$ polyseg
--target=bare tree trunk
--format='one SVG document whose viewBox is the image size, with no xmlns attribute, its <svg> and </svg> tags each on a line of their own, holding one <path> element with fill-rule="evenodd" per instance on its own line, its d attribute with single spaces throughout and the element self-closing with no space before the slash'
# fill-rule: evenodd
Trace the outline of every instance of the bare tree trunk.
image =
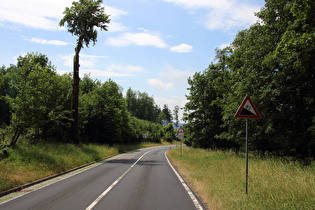
<svg viewBox="0 0 315 210">
<path fill-rule="evenodd" d="M 72 100 L 72 113 L 73 117 L 72 134 L 72 139 L 73 143 L 78 144 L 79 144 L 79 119 L 78 106 L 79 100 L 78 102 L 79 96 L 79 84 L 80 80 L 79 75 L 79 54 L 82 47 L 82 43 L 83 39 L 82 36 L 80 36 L 78 41 L 77 46 L 75 49 L 74 63 L 73 80 Z"/>
</svg>

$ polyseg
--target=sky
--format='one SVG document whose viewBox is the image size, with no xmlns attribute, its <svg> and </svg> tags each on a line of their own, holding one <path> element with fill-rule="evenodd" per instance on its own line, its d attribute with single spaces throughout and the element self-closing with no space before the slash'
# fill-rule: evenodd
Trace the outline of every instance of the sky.
<svg viewBox="0 0 315 210">
<path fill-rule="evenodd" d="M 81 50 L 80 57 L 80 78 L 89 73 L 91 78 L 104 82 L 111 79 L 123 88 L 124 94 L 130 88 L 135 91 L 145 92 L 154 99 L 155 103 L 161 107 L 166 103 L 172 112 L 176 104 L 182 109 L 187 102 L 186 96 L 189 92 L 187 79 L 197 72 L 204 71 L 211 62 L 215 62 L 215 49 L 227 46 L 231 43 L 240 30 L 247 29 L 259 19 L 253 14 L 259 11 L 265 4 L 264 0 L 128 0 L 104 0 L 102 5 L 105 9 L 105 13 L 110 15 L 111 22 L 108 26 L 108 31 L 98 31 L 97 42 Z M 0 0 L 0 65 L 8 66 L 17 63 L 17 58 L 32 52 L 45 54 L 56 68 L 57 73 L 62 74 L 73 71 L 73 58 L 77 37 L 71 35 L 65 27 L 59 27 L 59 22 L 66 7 L 71 7 L 73 0 Z M 178 117 L 182 118 L 183 110 L 180 110 Z"/>
</svg>

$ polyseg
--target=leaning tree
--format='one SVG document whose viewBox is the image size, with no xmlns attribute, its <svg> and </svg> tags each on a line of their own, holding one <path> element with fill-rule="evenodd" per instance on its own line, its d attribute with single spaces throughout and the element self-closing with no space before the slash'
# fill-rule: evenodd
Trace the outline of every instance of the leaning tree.
<svg viewBox="0 0 315 210">
<path fill-rule="evenodd" d="M 72 2 L 71 8 L 66 7 L 64 12 L 64 16 L 58 25 L 63 26 L 67 23 L 68 32 L 69 32 L 73 35 L 78 36 L 77 43 L 75 50 L 74 60 L 73 79 L 72 104 L 73 120 L 72 139 L 74 143 L 79 143 L 78 103 L 79 93 L 79 80 L 80 82 L 79 73 L 79 55 L 80 51 L 84 46 L 84 44 L 87 48 L 92 40 L 93 46 L 97 40 L 97 32 L 96 27 L 101 29 L 107 31 L 107 26 L 110 22 L 109 15 L 104 13 L 104 7 L 101 6 L 102 0 L 80 0 L 77 2 Z"/>
</svg>

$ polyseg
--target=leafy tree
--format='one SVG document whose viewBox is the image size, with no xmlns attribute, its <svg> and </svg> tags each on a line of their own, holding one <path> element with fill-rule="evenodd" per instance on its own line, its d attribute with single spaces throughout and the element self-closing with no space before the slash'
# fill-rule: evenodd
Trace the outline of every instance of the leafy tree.
<svg viewBox="0 0 315 210">
<path fill-rule="evenodd" d="M 220 100 L 223 96 L 223 91 L 227 90 L 222 87 L 225 75 L 224 69 L 220 69 L 222 65 L 220 62 L 218 65 L 211 64 L 203 73 L 197 72 L 193 77 L 188 79 L 189 89 L 190 93 L 186 98 L 190 101 L 185 106 L 185 111 L 190 111 L 184 115 L 184 119 L 188 122 L 185 127 L 187 130 L 186 141 L 190 141 L 190 144 L 196 147 L 209 148 L 215 149 L 216 148 L 227 148 L 229 146 L 224 138 L 218 139 L 217 135 L 223 131 L 220 126 L 222 123 L 222 109 L 220 105 Z"/>
<path fill-rule="evenodd" d="M 7 95 L 6 100 L 10 105 L 12 115 L 11 122 L 11 126 L 13 130 L 13 136 L 10 145 L 12 146 L 16 144 L 20 136 L 27 128 L 31 128 L 35 129 L 35 135 L 38 136 L 40 130 L 45 131 L 45 127 L 53 121 L 57 122 L 60 117 L 66 115 L 65 107 L 67 106 L 67 100 L 63 97 L 66 90 L 62 89 L 63 86 L 59 83 L 61 78 L 58 74 L 57 76 L 54 68 L 45 55 L 39 54 L 29 53 L 25 56 L 18 57 L 17 68 L 13 68 L 9 75 L 12 92 L 16 93 L 13 96 Z"/>
<path fill-rule="evenodd" d="M 234 50 L 230 58 L 230 67 L 235 81 L 231 89 L 235 91 L 227 97 L 227 102 L 231 104 L 237 101 L 236 97 L 243 98 L 245 94 L 250 94 L 253 100 L 257 102 L 258 109 L 262 114 L 262 120 L 252 122 L 251 126 L 255 130 L 255 134 L 252 138 L 252 149 L 261 151 L 263 155 L 266 151 L 282 154 L 299 156 L 303 158 L 311 152 L 311 143 L 314 139 L 307 130 L 312 124 L 312 116 L 314 116 L 314 93 L 313 89 L 314 79 L 314 42 L 314 14 L 310 13 L 310 8 L 314 8 L 314 2 L 306 1 L 284 1 L 277 0 L 273 1 L 267 1 L 265 7 L 257 14 L 262 20 L 263 24 L 255 24 L 248 30 L 239 34 L 233 42 L 233 46 Z M 229 123 L 229 131 L 231 136 L 235 136 L 236 131 L 232 132 L 233 124 Z M 225 112 L 226 117 L 229 112 Z"/>
<path fill-rule="evenodd" d="M 85 74 L 82 80 L 81 82 L 80 80 L 81 85 L 79 86 L 81 86 L 80 91 L 81 89 L 81 95 L 86 94 L 96 89 L 97 88 L 101 87 L 101 83 L 98 80 L 94 81 L 90 78 L 90 74 Z"/>
<path fill-rule="evenodd" d="M 162 113 L 163 111 L 166 117 L 166 119 L 165 120 L 169 123 L 171 123 L 172 119 L 172 115 L 171 111 L 168 106 L 167 104 L 164 104 L 162 111 Z"/>
<path fill-rule="evenodd" d="M 268 153 L 283 155 L 292 155 L 303 159 L 309 155 L 315 156 L 314 123 L 315 108 L 314 103 L 314 71 L 315 61 L 314 57 L 315 35 L 314 22 L 315 17 L 313 10 L 315 2 L 308 0 L 292 0 L 286 1 L 275 0 L 267 2 L 257 15 L 262 21 L 253 25 L 248 29 L 239 32 L 230 46 L 222 50 L 216 49 L 218 63 L 210 66 L 205 72 L 195 74 L 194 78 L 189 81 L 191 86 L 189 95 L 190 101 L 186 106 L 186 117 L 190 122 L 186 130 L 190 131 L 191 137 L 195 137 L 201 134 L 200 138 L 190 138 L 194 144 L 199 140 L 198 146 L 206 145 L 204 135 L 209 132 L 207 128 L 214 124 L 210 121 L 203 120 L 203 116 L 209 115 L 217 109 L 216 113 L 221 111 L 221 126 L 216 130 L 217 134 L 210 132 L 217 139 L 231 141 L 236 149 L 243 145 L 245 133 L 244 120 L 234 118 L 234 114 L 245 95 L 249 94 L 262 116 L 262 120 L 251 120 L 250 127 L 250 148 L 263 154 Z M 214 76 L 217 70 L 221 71 L 221 77 Z M 209 96 L 204 94 L 212 92 Z"/>
<path fill-rule="evenodd" d="M 175 124 L 176 130 L 178 128 L 179 124 L 179 116 L 178 118 L 179 107 L 177 104 L 174 108 L 174 112 L 173 110 L 174 114 Z"/>
<path fill-rule="evenodd" d="M 87 142 L 93 142 L 105 144 L 116 144 L 127 143 L 132 141 L 132 128 L 130 124 L 130 115 L 127 109 L 126 102 L 122 94 L 121 89 L 113 80 L 108 80 L 99 88 L 97 88 L 81 97 L 81 106 L 83 122 L 83 135 Z"/>
<path fill-rule="evenodd" d="M 158 117 L 158 121 L 162 126 L 163 122 L 164 121 L 166 120 L 166 116 L 164 112 L 161 111 Z"/>
<path fill-rule="evenodd" d="M 146 120 L 151 122 L 155 122 L 157 121 L 155 113 L 155 103 L 153 97 L 150 97 L 146 92 L 142 93 L 138 91 L 134 91 L 130 88 L 129 87 L 126 94 L 126 98 L 128 110 L 132 115 L 140 119 Z"/>
<path fill-rule="evenodd" d="M 75 50 L 74 62 L 73 79 L 72 107 L 73 113 L 73 134 L 72 138 L 75 143 L 79 143 L 79 121 L 78 114 L 79 80 L 80 82 L 79 73 L 79 54 L 84 45 L 88 47 L 91 41 L 92 41 L 94 45 L 97 40 L 97 31 L 94 27 L 98 27 L 102 30 L 107 31 L 107 25 L 110 21 L 109 16 L 104 13 L 104 7 L 101 7 L 102 0 L 79 0 L 79 2 L 72 2 L 71 8 L 66 7 L 64 12 L 64 16 L 58 25 L 63 26 L 67 23 L 68 31 L 73 35 L 78 36 L 77 43 Z"/>
<path fill-rule="evenodd" d="M 2 126 L 9 125 L 10 121 L 10 106 L 5 99 L 6 95 L 11 95 L 13 94 L 11 89 L 10 88 L 10 79 L 9 77 L 11 70 L 17 67 L 13 66 L 13 65 L 8 68 L 8 69 L 4 66 L 3 65 L 1 69 L 0 67 L 0 126 Z"/>
<path fill-rule="evenodd" d="M 164 139 L 169 142 L 172 142 L 175 138 L 175 131 L 172 123 L 169 123 L 169 124 L 163 127 L 164 133 Z"/>
</svg>

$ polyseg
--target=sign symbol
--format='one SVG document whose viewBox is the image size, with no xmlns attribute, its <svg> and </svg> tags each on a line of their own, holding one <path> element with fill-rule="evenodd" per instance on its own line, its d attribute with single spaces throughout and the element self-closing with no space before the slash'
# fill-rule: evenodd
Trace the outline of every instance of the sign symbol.
<svg viewBox="0 0 315 210">
<path fill-rule="evenodd" d="M 248 95 L 246 95 L 242 103 L 236 113 L 234 117 L 237 118 L 245 118 L 260 119 L 261 117 L 255 106 Z"/>
<path fill-rule="evenodd" d="M 178 133 L 185 133 L 185 132 L 182 126 L 180 126 L 179 130 L 178 128 Z"/>
</svg>

